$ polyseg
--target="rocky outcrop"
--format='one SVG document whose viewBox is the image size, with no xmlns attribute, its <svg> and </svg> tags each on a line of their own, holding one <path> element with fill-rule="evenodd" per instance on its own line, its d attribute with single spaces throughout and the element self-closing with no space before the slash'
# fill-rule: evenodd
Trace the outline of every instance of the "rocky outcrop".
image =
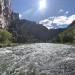
<svg viewBox="0 0 75 75">
<path fill-rule="evenodd" d="M 11 19 L 10 20 L 11 16 L 11 0 L 0 0 L 0 28 L 7 28 L 9 24 Z"/>
</svg>

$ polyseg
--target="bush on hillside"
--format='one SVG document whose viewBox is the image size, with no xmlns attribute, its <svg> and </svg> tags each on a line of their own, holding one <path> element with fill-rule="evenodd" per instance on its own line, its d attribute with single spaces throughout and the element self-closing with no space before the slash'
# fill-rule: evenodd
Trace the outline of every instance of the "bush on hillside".
<svg viewBox="0 0 75 75">
<path fill-rule="evenodd" d="M 12 41 L 12 34 L 9 32 L 3 29 L 0 29 L 0 44 L 10 44 Z"/>
<path fill-rule="evenodd" d="M 59 34 L 57 38 L 57 42 L 64 43 L 73 43 L 74 39 L 74 38 L 71 33 L 70 35 L 69 33 L 67 34 L 61 33 L 63 34 Z"/>
</svg>

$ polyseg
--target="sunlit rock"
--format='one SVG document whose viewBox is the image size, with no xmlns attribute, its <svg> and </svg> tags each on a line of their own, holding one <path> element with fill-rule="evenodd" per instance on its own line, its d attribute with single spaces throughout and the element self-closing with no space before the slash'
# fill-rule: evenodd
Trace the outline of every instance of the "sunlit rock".
<svg viewBox="0 0 75 75">
<path fill-rule="evenodd" d="M 10 20 L 11 16 L 11 0 L 0 0 L 0 28 L 7 28 L 10 23 L 10 22 L 11 18 Z"/>
</svg>

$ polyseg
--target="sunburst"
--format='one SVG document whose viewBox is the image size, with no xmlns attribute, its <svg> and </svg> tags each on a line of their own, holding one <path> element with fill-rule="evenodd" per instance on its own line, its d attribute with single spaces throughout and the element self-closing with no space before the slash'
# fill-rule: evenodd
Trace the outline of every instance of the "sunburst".
<svg viewBox="0 0 75 75">
<path fill-rule="evenodd" d="M 46 8 L 46 0 L 40 0 L 39 5 L 39 9 L 41 10 Z"/>
</svg>

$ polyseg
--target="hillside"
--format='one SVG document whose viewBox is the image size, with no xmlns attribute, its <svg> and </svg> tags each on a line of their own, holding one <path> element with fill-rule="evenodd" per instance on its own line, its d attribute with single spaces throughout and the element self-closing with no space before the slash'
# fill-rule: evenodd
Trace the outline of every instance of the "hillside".
<svg viewBox="0 0 75 75">
<path fill-rule="evenodd" d="M 65 30 L 65 28 L 60 28 L 62 29 L 49 29 L 49 40 L 52 42 L 56 42 L 56 38 L 57 38 L 59 34 Z"/>
<path fill-rule="evenodd" d="M 70 43 L 74 43 L 75 41 L 75 21 L 73 21 L 70 25 L 69 24 L 67 28 L 63 28 L 53 29 L 48 29 L 44 26 L 42 24 L 38 24 L 35 22 L 34 22 L 27 20 L 24 19 L 20 20 L 19 19 L 14 21 L 13 21 L 9 27 L 9 31 L 12 32 L 14 37 L 15 37 L 17 42 L 21 43 L 30 42 L 54 42 L 65 43 L 69 42 Z"/>
<path fill-rule="evenodd" d="M 20 42 L 24 42 L 25 41 L 23 40 L 27 41 L 29 40 L 33 42 L 32 40 L 37 40 L 37 42 L 41 41 L 45 41 L 49 39 L 49 32 L 47 28 L 40 24 L 36 24 L 35 22 L 30 21 L 23 19 L 25 20 L 19 20 L 13 21 L 9 27 L 9 31 L 12 32 L 15 37 L 16 39 L 17 37 L 17 43 L 20 39 Z M 21 41 L 22 39 L 23 41 Z M 23 39 L 23 38 L 24 38 L 25 39 Z"/>
<path fill-rule="evenodd" d="M 68 28 L 64 30 L 64 31 L 59 34 L 59 38 L 58 39 L 60 38 L 60 41 L 65 43 L 66 42 L 75 43 L 75 21 L 73 21 L 68 27 Z"/>
</svg>

